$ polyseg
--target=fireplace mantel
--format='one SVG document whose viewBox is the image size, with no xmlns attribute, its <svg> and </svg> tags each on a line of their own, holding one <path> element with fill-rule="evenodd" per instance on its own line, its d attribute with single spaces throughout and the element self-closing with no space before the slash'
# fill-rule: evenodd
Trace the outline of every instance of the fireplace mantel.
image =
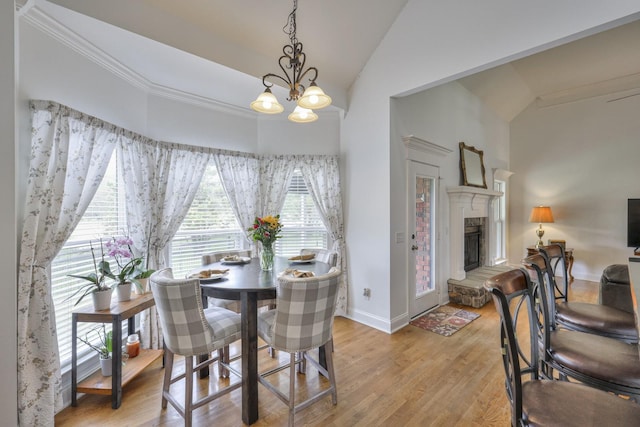
<svg viewBox="0 0 640 427">
<path fill-rule="evenodd" d="M 448 187 L 450 220 L 450 258 L 451 278 L 457 280 L 463 280 L 467 277 L 464 268 L 464 218 L 472 218 L 487 217 L 485 234 L 485 250 L 484 259 L 489 265 L 493 264 L 492 252 L 496 247 L 496 228 L 493 219 L 493 201 L 502 195 L 502 192 L 468 186 Z"/>
</svg>

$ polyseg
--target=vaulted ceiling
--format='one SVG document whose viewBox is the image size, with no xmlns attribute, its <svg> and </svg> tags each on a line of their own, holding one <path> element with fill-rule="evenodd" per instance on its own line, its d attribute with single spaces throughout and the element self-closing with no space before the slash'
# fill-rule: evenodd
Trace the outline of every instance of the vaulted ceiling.
<svg viewBox="0 0 640 427">
<path fill-rule="evenodd" d="M 262 89 L 259 78 L 266 73 L 279 71 L 277 60 L 289 38 L 283 31 L 293 1 L 237 0 L 137 0 L 34 0 L 37 7 L 107 54 L 155 84 L 183 91 L 245 109 Z M 640 20 L 624 25 L 460 79 L 461 84 L 480 97 L 504 119 L 510 121 L 529 104 L 550 105 L 608 93 L 618 97 L 640 95 Z M 307 64 L 319 68 L 318 84 L 331 94 L 337 107 L 347 109 L 348 90 L 408 0 L 300 0 L 297 14 L 298 36 L 307 54 Z"/>
</svg>

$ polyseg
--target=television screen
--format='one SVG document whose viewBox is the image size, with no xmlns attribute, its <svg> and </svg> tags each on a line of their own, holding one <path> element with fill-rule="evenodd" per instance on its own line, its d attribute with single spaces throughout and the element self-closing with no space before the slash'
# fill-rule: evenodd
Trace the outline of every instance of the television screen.
<svg viewBox="0 0 640 427">
<path fill-rule="evenodd" d="M 628 199 L 628 216 L 627 239 L 627 246 L 636 248 L 640 247 L 640 199 Z"/>
</svg>

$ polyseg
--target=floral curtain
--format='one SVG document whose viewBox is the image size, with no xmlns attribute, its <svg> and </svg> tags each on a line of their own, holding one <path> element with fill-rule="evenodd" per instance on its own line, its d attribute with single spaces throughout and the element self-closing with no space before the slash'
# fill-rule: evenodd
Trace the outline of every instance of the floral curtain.
<svg viewBox="0 0 640 427">
<path fill-rule="evenodd" d="M 248 236 L 248 229 L 252 224 L 256 216 L 260 216 L 259 205 L 259 191 L 260 187 L 259 160 L 252 155 L 237 153 L 220 152 L 213 154 L 213 156 L 221 182 L 230 202 L 232 209 L 242 228 L 245 236 Z"/>
<path fill-rule="evenodd" d="M 280 212 L 284 204 L 288 185 L 295 168 L 295 156 L 277 155 L 271 156 L 262 156 L 260 159 L 260 188 L 261 216 L 270 215 Z"/>
<path fill-rule="evenodd" d="M 118 146 L 118 160 L 125 186 L 125 199 L 129 235 L 133 240 L 135 253 L 143 253 L 149 260 L 149 268 L 158 269 L 167 266 L 162 252 L 178 230 L 192 203 L 210 158 L 209 150 L 199 147 L 159 142 L 140 137 L 134 140 L 121 142 Z M 155 306 L 141 314 L 141 343 L 144 348 L 162 348 L 162 336 Z"/>
<path fill-rule="evenodd" d="M 293 156 L 283 156 L 275 155 L 273 156 L 264 156 L 260 157 L 259 181 L 260 195 L 260 201 L 259 216 L 275 215 L 280 212 L 283 206 L 286 195 L 286 190 L 294 170 L 294 168 L 290 161 Z"/>
<path fill-rule="evenodd" d="M 32 117 L 32 140 L 21 245 L 18 278 L 18 411 L 20 425 L 29 426 L 51 425 L 55 414 L 62 404 L 60 397 L 60 369 L 54 312 L 49 273 L 49 265 L 73 231 L 86 209 L 101 182 L 117 139 L 121 136 L 114 127 L 94 118 L 52 102 L 34 101 L 30 103 Z"/>
<path fill-rule="evenodd" d="M 336 314 L 346 316 L 347 312 L 347 264 L 345 258 L 344 227 L 339 168 L 338 158 L 333 156 L 299 156 L 298 165 L 306 185 L 314 202 L 333 241 L 333 249 L 338 255 L 337 266 L 342 270 L 342 278 L 338 295 Z"/>
</svg>

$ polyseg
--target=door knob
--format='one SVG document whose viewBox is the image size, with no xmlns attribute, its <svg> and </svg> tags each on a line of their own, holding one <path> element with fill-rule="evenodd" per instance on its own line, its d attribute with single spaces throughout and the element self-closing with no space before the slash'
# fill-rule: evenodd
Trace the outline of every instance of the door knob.
<svg viewBox="0 0 640 427">
<path fill-rule="evenodd" d="M 416 251 L 414 250 L 418 250 L 418 246 L 416 245 L 412 245 L 411 248 L 411 250 Z"/>
</svg>

